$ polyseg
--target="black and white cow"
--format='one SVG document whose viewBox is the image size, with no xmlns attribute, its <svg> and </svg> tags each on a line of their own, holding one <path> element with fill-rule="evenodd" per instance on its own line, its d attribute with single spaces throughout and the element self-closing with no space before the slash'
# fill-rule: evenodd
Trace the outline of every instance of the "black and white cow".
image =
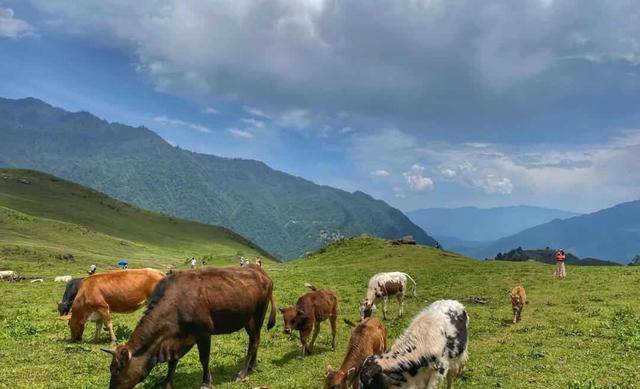
<svg viewBox="0 0 640 389">
<path fill-rule="evenodd" d="M 375 355 L 366 359 L 360 374 L 360 382 L 363 389 L 403 388 L 409 389 L 428 388 L 438 388 L 441 382 L 446 379 L 447 388 L 452 388 L 453 382 L 462 372 L 468 357 L 467 349 L 468 337 L 467 333 L 468 323 L 468 315 L 463 305 L 457 301 L 451 300 L 440 300 L 433 303 L 418 315 L 414 319 L 403 335 L 397 339 L 389 351 L 381 355 Z"/>
<path fill-rule="evenodd" d="M 397 298 L 399 306 L 399 317 L 403 317 L 404 305 L 404 297 L 406 292 L 408 279 L 413 283 L 413 296 L 416 297 L 416 283 L 408 274 L 401 272 L 388 272 L 376 274 L 370 278 L 365 298 L 360 305 L 360 314 L 362 319 L 370 317 L 374 308 L 376 303 L 381 299 L 383 303 L 383 317 L 386 321 L 387 305 L 388 298 L 394 296 Z"/>
</svg>

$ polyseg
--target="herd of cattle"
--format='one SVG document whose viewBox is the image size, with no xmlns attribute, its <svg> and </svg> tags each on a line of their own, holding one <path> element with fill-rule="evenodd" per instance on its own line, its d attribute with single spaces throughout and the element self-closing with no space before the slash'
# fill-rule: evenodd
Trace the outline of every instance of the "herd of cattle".
<svg viewBox="0 0 640 389">
<path fill-rule="evenodd" d="M 203 268 L 165 273 L 152 269 L 117 270 L 75 279 L 68 276 L 56 277 L 57 282 L 67 282 L 63 298 L 57 305 L 61 320 L 68 320 L 72 341 L 81 341 L 86 322 L 95 322 L 95 341 L 99 343 L 100 331 L 104 328 L 109 332 L 112 346 L 117 344 L 110 313 L 134 312 L 146 303 L 146 310 L 126 343 L 104 351 L 112 355 L 110 388 L 131 388 L 143 381 L 157 363 L 168 362 L 168 373 L 162 385 L 170 389 L 178 361 L 196 344 L 203 372 L 202 387 L 212 387 L 212 378 L 209 368 L 211 335 L 233 333 L 244 328 L 249 336 L 248 350 L 242 368 L 235 378 L 242 380 L 256 367 L 261 328 L 269 307 L 268 330 L 275 325 L 277 309 L 273 293 L 273 283 L 261 265 L 247 262 L 236 268 Z M 383 318 L 387 316 L 387 298 L 396 297 L 399 304 L 398 316 L 403 316 L 403 301 L 409 280 L 413 285 L 413 295 L 416 296 L 416 283 L 409 275 L 399 272 L 378 273 L 370 279 L 365 297 L 360 304 L 360 319 L 357 325 L 346 319 L 345 323 L 353 327 L 347 353 L 339 369 L 327 368 L 325 388 L 429 388 L 438 388 L 443 381 L 449 389 L 461 374 L 468 356 L 468 316 L 464 306 L 456 300 L 441 300 L 434 302 L 416 316 L 404 332 L 387 351 L 387 331 L 382 321 L 372 316 L 376 303 L 383 302 Z M 293 307 L 280 308 L 286 335 L 299 331 L 301 345 L 300 353 L 303 358 L 312 352 L 322 322 L 328 320 L 331 327 L 331 346 L 335 351 L 338 304 L 337 295 L 332 291 L 305 284 L 311 291 L 301 296 Z M 518 285 L 510 292 L 515 322 L 520 321 L 522 310 L 527 301 L 524 288 Z M 12 276 L 4 271 L 0 277 Z"/>
</svg>

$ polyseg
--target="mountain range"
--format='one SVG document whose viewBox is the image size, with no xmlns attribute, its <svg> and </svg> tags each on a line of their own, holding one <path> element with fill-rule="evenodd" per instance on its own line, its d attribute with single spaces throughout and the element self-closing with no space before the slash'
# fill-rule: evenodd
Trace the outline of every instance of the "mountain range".
<svg viewBox="0 0 640 389">
<path fill-rule="evenodd" d="M 473 245 L 474 243 L 492 241 L 514 234 L 531 227 L 548 222 L 555 219 L 563 219 L 576 216 L 576 213 L 555 209 L 521 205 L 515 206 L 488 208 L 484 209 L 475 207 L 445 208 L 433 208 L 421 209 L 407 212 L 407 216 L 415 223 L 438 239 L 446 248 L 448 243 Z"/>
<path fill-rule="evenodd" d="M 325 186 L 275 170 L 260 161 L 227 158 L 192 152 L 171 145 L 147 128 L 107 122 L 87 112 L 69 112 L 34 98 L 16 99 L 0 99 L 0 166 L 41 170 L 89 187 L 131 204 L 183 218 L 226 227 L 249 239 L 275 257 L 286 260 L 297 257 L 341 236 L 354 236 L 366 233 L 385 238 L 413 235 L 419 244 L 435 245 L 436 241 L 395 208 L 362 192 L 351 193 Z"/>
<path fill-rule="evenodd" d="M 520 246 L 526 249 L 536 249 L 548 247 L 555 248 L 562 248 L 580 257 L 588 257 L 614 261 L 618 263 L 628 264 L 635 255 L 640 254 L 640 201 L 631 201 L 588 214 L 576 216 L 561 220 L 557 219 L 522 231 L 518 233 L 466 250 L 466 254 L 480 258 L 493 257 L 499 252 L 505 252 Z"/>
</svg>

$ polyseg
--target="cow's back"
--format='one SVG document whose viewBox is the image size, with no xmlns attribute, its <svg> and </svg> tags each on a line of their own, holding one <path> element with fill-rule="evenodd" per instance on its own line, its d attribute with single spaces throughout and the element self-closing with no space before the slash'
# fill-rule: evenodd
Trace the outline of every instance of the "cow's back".
<svg viewBox="0 0 640 389">
<path fill-rule="evenodd" d="M 111 312 L 130 312 L 135 310 L 144 304 L 149 297 L 160 280 L 164 279 L 164 274 L 159 271 L 151 269 L 132 269 L 130 270 L 119 270 L 111 272 L 96 274 L 85 278 L 81 285 L 73 305 L 74 311 L 78 305 L 91 307 L 107 304 Z"/>
<path fill-rule="evenodd" d="M 213 334 L 231 333 L 243 328 L 249 319 L 255 315 L 257 309 L 264 308 L 268 304 L 273 289 L 273 285 L 271 280 L 262 269 L 254 265 L 250 265 L 240 268 L 213 268 L 182 271 L 170 275 L 166 282 L 164 294 L 157 304 L 175 304 L 178 311 L 178 321 L 206 328 Z"/>
<path fill-rule="evenodd" d="M 318 320 L 323 320 L 335 314 L 337 305 L 337 299 L 336 295 L 333 291 L 322 289 L 306 293 L 300 297 L 295 306 L 310 315 L 312 311 L 317 321 Z"/>
</svg>

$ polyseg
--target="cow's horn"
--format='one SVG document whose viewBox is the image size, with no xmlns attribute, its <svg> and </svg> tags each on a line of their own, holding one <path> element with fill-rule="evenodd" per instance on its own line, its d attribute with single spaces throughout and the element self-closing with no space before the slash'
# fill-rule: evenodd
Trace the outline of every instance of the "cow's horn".
<svg viewBox="0 0 640 389">
<path fill-rule="evenodd" d="M 107 349 L 105 348 L 101 348 L 100 350 L 105 352 L 114 356 L 116 355 L 115 350 Z"/>
</svg>

